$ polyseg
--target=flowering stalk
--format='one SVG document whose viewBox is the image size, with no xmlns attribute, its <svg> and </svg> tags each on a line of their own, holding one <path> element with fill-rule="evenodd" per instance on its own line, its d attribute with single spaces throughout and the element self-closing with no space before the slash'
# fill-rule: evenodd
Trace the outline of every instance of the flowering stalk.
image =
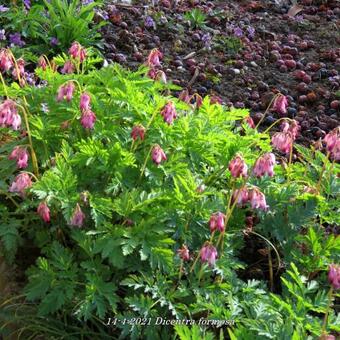
<svg viewBox="0 0 340 340">
<path fill-rule="evenodd" d="M 316 189 L 319 194 L 320 190 L 321 184 L 324 173 L 326 169 L 326 161 L 330 160 L 329 159 L 330 153 L 328 150 L 326 157 L 326 159 L 324 160 L 322 169 L 320 175 L 316 188 Z"/>
<path fill-rule="evenodd" d="M 142 167 L 141 172 L 139 179 L 140 182 L 142 178 L 145 171 L 146 165 L 152 150 L 154 146 L 152 145 L 149 150 L 146 157 Z"/>
<path fill-rule="evenodd" d="M 273 103 L 278 97 L 282 95 L 283 94 L 279 93 L 275 95 L 270 102 L 262 117 L 259 121 L 255 127 L 256 130 L 260 125 L 264 119 L 266 115 L 271 107 Z"/>
<path fill-rule="evenodd" d="M 39 175 L 39 171 L 37 159 L 34 149 L 31 134 L 28 119 L 28 115 L 26 109 L 22 106 L 17 104 L 18 107 L 22 110 L 25 123 L 26 127 L 29 144 L 31 152 L 32 163 L 34 171 L 35 176 L 38 177 Z"/>
<path fill-rule="evenodd" d="M 0 78 L 3 85 L 4 92 L 6 97 L 8 98 L 9 97 L 8 94 L 7 90 L 7 86 L 3 78 L 2 73 L 1 71 L 0 74 Z"/>
<path fill-rule="evenodd" d="M 329 311 L 331 306 L 332 300 L 333 291 L 333 287 L 332 284 L 328 294 L 328 302 L 324 319 L 322 329 L 322 335 L 326 334 L 326 330 L 327 326 Z"/>
</svg>

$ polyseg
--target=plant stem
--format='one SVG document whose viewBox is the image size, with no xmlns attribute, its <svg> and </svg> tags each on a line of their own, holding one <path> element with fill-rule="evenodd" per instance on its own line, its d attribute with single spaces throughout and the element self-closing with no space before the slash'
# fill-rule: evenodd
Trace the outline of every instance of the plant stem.
<svg viewBox="0 0 340 340">
<path fill-rule="evenodd" d="M 0 78 L 3 85 L 4 91 L 5 94 L 7 98 L 9 97 L 8 94 L 7 90 L 7 86 L 5 82 L 1 72 L 0 73 Z"/>
<path fill-rule="evenodd" d="M 139 179 L 139 181 L 142 179 L 146 166 L 148 160 L 152 149 L 153 147 L 153 145 L 152 145 L 149 150 L 146 157 L 142 167 L 141 172 Z"/>
<path fill-rule="evenodd" d="M 264 119 L 270 108 L 275 99 L 279 96 L 281 96 L 281 93 L 279 93 L 275 95 L 270 102 L 262 117 L 255 127 L 256 130 L 260 125 Z"/>
<path fill-rule="evenodd" d="M 317 185 L 316 189 L 319 194 L 320 189 L 323 176 L 324 173 L 326 169 L 326 162 L 329 158 L 330 152 L 328 151 L 326 156 L 326 160 L 324 160 L 323 165 L 319 179 Z"/>
<path fill-rule="evenodd" d="M 322 330 L 322 335 L 327 333 L 326 332 L 326 331 L 328 320 L 329 311 L 331 306 L 333 290 L 333 286 L 331 286 L 331 287 L 328 294 L 328 302 L 326 311 L 323 323 Z"/>
<path fill-rule="evenodd" d="M 19 204 L 5 191 L 0 190 L 0 194 L 2 194 L 6 196 L 6 198 L 10 200 L 16 207 L 16 208 L 20 208 Z"/>
<path fill-rule="evenodd" d="M 273 268 L 272 263 L 271 250 L 270 246 L 267 247 L 268 251 L 268 258 L 269 274 L 270 290 L 271 291 L 273 291 L 274 282 L 273 281 Z"/>
</svg>

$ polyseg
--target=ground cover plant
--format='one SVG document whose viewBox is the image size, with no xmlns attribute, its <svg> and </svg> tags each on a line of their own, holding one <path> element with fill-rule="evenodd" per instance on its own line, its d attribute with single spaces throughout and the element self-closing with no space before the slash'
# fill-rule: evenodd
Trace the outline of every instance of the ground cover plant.
<svg viewBox="0 0 340 340">
<path fill-rule="evenodd" d="M 193 94 L 168 81 L 162 67 L 166 55 L 156 48 L 150 50 L 136 71 L 130 71 L 115 63 L 109 64 L 91 48 L 87 49 L 79 41 L 73 41 L 57 56 L 35 55 L 36 64 L 24 62 L 25 50 L 2 48 L 0 52 L 0 245 L 10 275 L 16 275 L 18 283 L 11 294 L 0 296 L 0 334 L 6 338 L 33 339 L 202 339 L 335 339 L 340 333 L 338 307 L 340 283 L 339 250 L 339 189 L 340 129 L 336 126 L 315 144 L 307 147 L 297 143 L 302 130 L 299 122 L 284 115 L 270 124 L 262 125 L 271 110 L 284 114 L 288 104 L 287 96 L 279 92 L 272 97 L 263 116 L 254 123 L 249 110 L 223 105 L 218 97 Z M 204 27 L 206 18 L 199 10 L 188 14 L 192 26 Z M 4 280 L 0 275 L 0 290 Z"/>
</svg>

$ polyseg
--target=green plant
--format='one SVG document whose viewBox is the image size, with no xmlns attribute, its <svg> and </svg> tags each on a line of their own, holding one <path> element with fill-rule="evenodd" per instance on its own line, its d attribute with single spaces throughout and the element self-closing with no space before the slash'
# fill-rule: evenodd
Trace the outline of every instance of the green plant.
<svg viewBox="0 0 340 340">
<path fill-rule="evenodd" d="M 184 14 L 184 18 L 190 22 L 190 26 L 193 28 L 202 28 L 205 26 L 207 15 L 199 9 L 195 8 L 194 9 Z"/>
<path fill-rule="evenodd" d="M 104 21 L 98 24 L 93 23 L 94 12 L 93 8 L 101 3 L 96 1 L 84 6 L 80 0 L 74 0 L 70 1 L 66 0 L 43 0 L 39 3 L 33 3 L 29 11 L 25 12 L 24 8 L 20 6 L 16 7 L 11 7 L 9 12 L 2 13 L 2 18 L 6 30 L 20 32 L 29 40 L 29 50 L 34 53 L 50 55 L 51 51 L 58 52 L 64 51 L 68 49 L 75 40 L 85 46 L 90 46 L 98 44 L 100 37 L 99 28 L 104 25 Z"/>
<path fill-rule="evenodd" d="M 272 152 L 270 129 L 261 132 L 248 126 L 245 121 L 249 114 L 247 110 L 227 109 L 205 97 L 198 108 L 161 93 L 166 89 L 179 89 L 144 77 L 148 70 L 144 67 L 133 73 L 117 65 L 95 70 L 90 62 L 74 59 L 78 66 L 74 74 L 60 75 L 53 67 L 37 68 L 36 74 L 47 86 L 34 87 L 2 79 L 0 94 L 13 100 L 23 121 L 26 135 L 2 125 L 1 131 L 5 136 L 0 146 L 0 207 L 2 221 L 0 231 L 3 252 L 10 263 L 15 263 L 17 247 L 34 246 L 39 254 L 26 273 L 28 282 L 23 292 L 21 309 L 12 300 L 0 305 L 0 318 L 5 325 L 0 332 L 8 334 L 8 315 L 18 322 L 17 336 L 21 332 L 51 338 L 56 337 L 56 330 L 60 329 L 63 337 L 73 337 L 171 339 L 176 336 L 182 339 L 202 338 L 261 339 L 300 339 L 320 336 L 323 330 L 323 318 L 328 311 L 327 302 L 333 303 L 333 295 L 327 300 L 328 284 L 324 273 L 330 263 L 338 262 L 339 240 L 325 233 L 323 223 L 337 222 L 336 205 L 339 189 L 335 179 L 339 166 L 320 152 L 294 145 L 301 160 L 293 163 L 288 155 L 288 163 L 271 163 L 273 174 L 254 176 L 254 168 L 259 158 Z M 252 237 L 268 248 L 264 270 L 266 280 L 240 280 L 240 273 L 248 268 L 241 259 L 247 240 Z M 25 148 L 30 156 L 28 168 L 18 170 L 14 160 L 9 157 L 15 147 Z M 262 197 L 261 202 L 237 204 L 242 189 L 248 189 L 247 194 Z M 22 190 L 13 190 L 19 172 L 29 176 L 32 183 Z M 327 332 L 337 333 L 339 329 L 335 313 L 331 308 L 326 325 Z M 232 175 L 230 163 L 242 160 L 246 176 Z M 285 266 L 287 271 L 281 278 L 283 289 L 277 283 L 276 294 L 272 291 L 274 278 L 278 281 Z M 25 321 L 23 314 L 28 310 L 35 314 Z"/>
</svg>

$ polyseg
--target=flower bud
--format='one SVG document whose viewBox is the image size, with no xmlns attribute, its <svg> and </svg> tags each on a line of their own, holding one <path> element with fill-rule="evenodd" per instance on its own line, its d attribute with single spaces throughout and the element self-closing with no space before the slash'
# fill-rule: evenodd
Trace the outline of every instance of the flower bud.
<svg viewBox="0 0 340 340">
<path fill-rule="evenodd" d="M 37 211 L 40 216 L 44 221 L 44 222 L 49 223 L 50 221 L 50 210 L 46 203 L 45 202 L 41 202 L 38 207 L 37 210 Z"/>
<path fill-rule="evenodd" d="M 158 165 L 163 161 L 167 160 L 167 158 L 163 150 L 160 146 L 156 145 L 155 145 L 152 150 L 152 159 L 155 164 Z"/>
<path fill-rule="evenodd" d="M 70 223 L 73 226 L 83 227 L 82 226 L 85 219 L 85 215 L 82 211 L 78 203 L 77 203 L 76 207 L 73 213 Z"/>
<path fill-rule="evenodd" d="M 231 173 L 232 177 L 236 178 L 243 177 L 247 177 L 247 172 L 248 168 L 244 160 L 240 155 L 236 155 L 230 162 L 228 168 Z"/>
</svg>

